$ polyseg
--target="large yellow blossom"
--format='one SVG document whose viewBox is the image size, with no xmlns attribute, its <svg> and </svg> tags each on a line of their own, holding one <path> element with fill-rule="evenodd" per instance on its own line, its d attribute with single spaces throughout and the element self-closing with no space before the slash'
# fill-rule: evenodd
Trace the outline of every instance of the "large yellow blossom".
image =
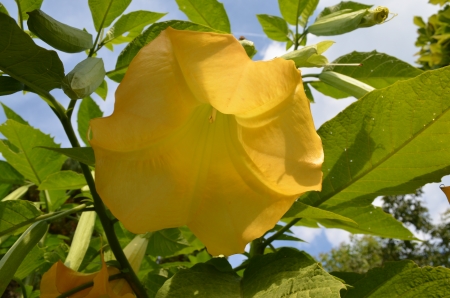
<svg viewBox="0 0 450 298">
<path fill-rule="evenodd" d="M 213 255 L 242 253 L 246 244 L 274 226 L 299 195 L 307 191 L 321 189 L 323 153 L 320 139 L 316 133 L 310 111 L 309 102 L 305 95 L 300 74 L 293 62 L 277 58 L 267 62 L 254 62 L 248 58 L 243 48 L 232 35 L 183 31 L 168 28 L 153 41 L 142 49 L 134 59 L 116 93 L 115 111 L 110 117 L 91 120 L 92 138 L 91 142 L 96 158 L 96 181 L 99 194 L 115 216 L 133 233 L 143 233 L 171 227 L 187 225 Z"/>
</svg>

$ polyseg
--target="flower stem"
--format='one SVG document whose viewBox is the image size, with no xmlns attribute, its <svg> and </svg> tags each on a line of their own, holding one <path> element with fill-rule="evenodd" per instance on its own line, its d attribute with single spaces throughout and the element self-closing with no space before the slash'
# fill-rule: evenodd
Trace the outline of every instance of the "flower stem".
<svg viewBox="0 0 450 298">
<path fill-rule="evenodd" d="M 295 218 L 284 226 L 273 235 L 265 240 L 263 243 L 264 247 L 270 244 L 274 241 L 278 239 L 277 238 L 283 234 L 299 221 L 302 219 L 300 218 Z"/>
<path fill-rule="evenodd" d="M 146 298 L 148 297 L 146 292 L 135 273 L 131 267 L 121 247 L 114 230 L 113 224 L 107 215 L 105 207 L 101 199 L 96 190 L 95 183 L 88 165 L 80 163 L 81 168 L 92 195 L 94 202 L 94 208 L 99 218 L 111 249 L 115 256 L 117 261 L 120 263 L 124 274 L 124 277 L 130 285 L 137 297 L 142 297 Z M 67 117 L 65 109 L 58 103 L 54 97 L 49 94 L 47 98 L 56 108 L 54 110 L 61 122 L 72 147 L 76 148 L 80 147 L 80 145 L 73 129 L 70 119 Z"/>
</svg>

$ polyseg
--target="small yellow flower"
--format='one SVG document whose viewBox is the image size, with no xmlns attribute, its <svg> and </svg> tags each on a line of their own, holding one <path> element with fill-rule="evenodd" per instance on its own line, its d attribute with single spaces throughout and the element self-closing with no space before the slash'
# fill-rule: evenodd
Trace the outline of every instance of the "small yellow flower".
<svg viewBox="0 0 450 298">
<path fill-rule="evenodd" d="M 244 49 L 232 35 L 174 30 L 169 27 L 139 52 L 130 65 L 125 77 L 116 92 L 115 110 L 112 116 L 91 120 L 92 137 L 91 144 L 96 156 L 96 181 L 98 192 L 110 210 L 130 231 L 140 234 L 167 228 L 187 225 L 213 255 L 228 255 L 243 252 L 246 244 L 271 229 L 303 192 L 321 189 L 323 153 L 321 141 L 314 128 L 308 100 L 304 91 L 300 74 L 293 62 L 278 58 L 268 62 L 255 62 L 248 58 Z"/>
<path fill-rule="evenodd" d="M 102 267 L 100 271 L 95 273 L 87 274 L 77 272 L 67 267 L 60 261 L 56 263 L 43 275 L 40 286 L 40 298 L 54 298 L 74 288 L 90 282 L 94 282 L 93 286 L 69 296 L 71 298 L 97 298 L 101 297 L 114 298 L 134 298 L 135 296 L 131 288 L 128 283 L 121 279 L 110 281 L 108 281 L 109 277 L 120 272 L 117 268 L 112 267 L 108 268 L 102 257 Z"/>
</svg>

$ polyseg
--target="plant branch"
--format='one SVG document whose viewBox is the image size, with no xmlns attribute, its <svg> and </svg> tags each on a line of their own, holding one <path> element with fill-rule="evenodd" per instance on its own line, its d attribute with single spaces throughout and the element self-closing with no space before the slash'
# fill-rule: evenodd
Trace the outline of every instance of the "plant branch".
<svg viewBox="0 0 450 298">
<path fill-rule="evenodd" d="M 82 285 L 75 287 L 68 291 L 63 293 L 60 295 L 55 298 L 64 298 L 69 297 L 74 294 L 78 292 L 88 288 L 93 287 L 94 283 L 93 281 L 82 284 Z M 123 273 L 119 273 L 117 274 L 111 275 L 108 280 L 110 281 L 118 279 L 123 278 Z"/>
<path fill-rule="evenodd" d="M 94 202 L 94 208 L 100 220 L 109 244 L 118 262 L 120 263 L 124 273 L 124 277 L 130 285 L 137 297 L 148 297 L 146 292 L 135 273 L 131 267 L 121 247 L 114 230 L 113 224 L 107 215 L 105 207 L 101 199 L 96 190 L 95 183 L 88 165 L 80 163 L 83 173 L 91 192 Z M 80 145 L 74 131 L 70 120 L 64 112 L 59 117 L 72 146 L 77 149 Z"/>
<path fill-rule="evenodd" d="M 69 120 L 71 119 L 72 114 L 75 107 L 76 103 L 78 100 L 75 100 L 71 99 L 71 101 L 70 101 L 66 111 L 66 115 Z"/>
</svg>

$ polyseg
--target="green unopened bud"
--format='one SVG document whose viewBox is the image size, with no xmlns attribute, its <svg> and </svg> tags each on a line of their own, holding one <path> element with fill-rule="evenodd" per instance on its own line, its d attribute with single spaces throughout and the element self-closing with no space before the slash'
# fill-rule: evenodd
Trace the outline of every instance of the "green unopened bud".
<svg viewBox="0 0 450 298">
<path fill-rule="evenodd" d="M 373 10 L 368 10 L 369 13 L 364 16 L 361 22 L 358 27 L 358 28 L 369 27 L 385 22 L 389 14 L 389 9 L 385 7 L 381 6 L 377 7 Z"/>
<path fill-rule="evenodd" d="M 83 212 L 79 220 L 74 236 L 70 250 L 64 264 L 68 267 L 76 271 L 78 270 L 88 249 L 95 223 L 96 216 L 96 212 L 91 211 L 89 212 Z"/>
<path fill-rule="evenodd" d="M 66 75 L 62 82 L 62 87 L 64 92 L 72 99 L 78 99 L 83 98 L 93 93 L 100 85 L 103 81 L 105 76 L 105 71 L 103 61 L 101 58 L 87 58 L 75 66 L 73 70 Z"/>
<path fill-rule="evenodd" d="M 362 9 L 354 11 L 347 9 L 340 10 L 316 19 L 315 23 L 308 28 L 308 32 L 320 36 L 326 36 L 344 34 L 360 28 L 370 27 L 385 22 L 386 19 L 389 13 L 389 9 L 385 7 L 378 7 L 373 10 L 366 9 Z"/>
<path fill-rule="evenodd" d="M 148 238 L 143 235 L 137 235 L 123 250 L 125 255 L 127 258 L 133 270 L 137 273 L 139 270 L 146 251 L 149 240 Z"/>
<path fill-rule="evenodd" d="M 355 79 L 342 74 L 331 71 L 326 71 L 319 74 L 319 79 L 325 83 L 335 88 L 345 92 L 353 96 L 358 99 L 362 97 L 368 93 L 374 90 L 375 88 Z"/>
<path fill-rule="evenodd" d="M 257 51 L 253 42 L 245 39 L 241 39 L 243 40 L 239 40 L 240 43 L 244 48 L 248 56 L 251 58 L 257 53 Z"/>
</svg>

